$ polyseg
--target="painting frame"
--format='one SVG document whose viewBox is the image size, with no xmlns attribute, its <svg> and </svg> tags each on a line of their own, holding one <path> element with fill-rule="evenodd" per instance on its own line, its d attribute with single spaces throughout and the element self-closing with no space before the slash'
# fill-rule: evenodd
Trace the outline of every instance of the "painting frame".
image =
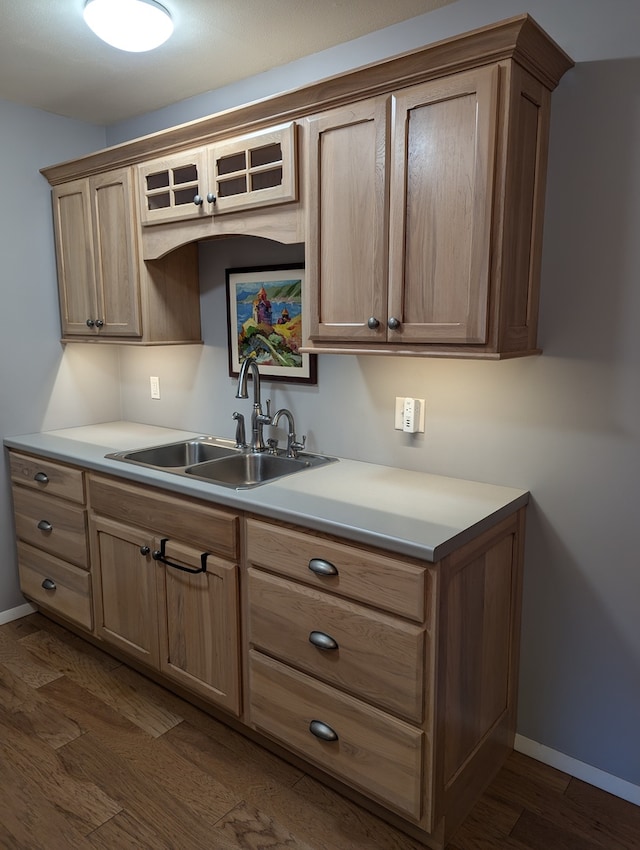
<svg viewBox="0 0 640 850">
<path fill-rule="evenodd" d="M 307 337 L 307 314 L 305 300 L 305 266 L 299 263 L 281 264 L 225 269 L 227 317 L 229 376 L 238 377 L 242 360 L 249 356 L 255 357 L 261 376 L 268 380 L 310 384 L 317 384 L 317 355 L 298 352 L 299 348 Z"/>
</svg>

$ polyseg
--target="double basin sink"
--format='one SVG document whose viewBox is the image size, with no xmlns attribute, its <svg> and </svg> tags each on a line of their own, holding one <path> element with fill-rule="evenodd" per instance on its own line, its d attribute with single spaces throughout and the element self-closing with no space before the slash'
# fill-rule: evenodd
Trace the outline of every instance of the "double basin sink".
<svg viewBox="0 0 640 850">
<path fill-rule="evenodd" d="M 252 452 L 246 449 L 239 449 L 230 441 L 214 437 L 201 437 L 142 449 L 109 453 L 105 457 L 208 481 L 215 484 L 237 489 L 246 489 L 258 486 L 295 473 L 336 461 L 336 458 L 302 452 L 296 458 L 288 457 L 280 449 L 277 453 L 265 452 Z"/>
</svg>

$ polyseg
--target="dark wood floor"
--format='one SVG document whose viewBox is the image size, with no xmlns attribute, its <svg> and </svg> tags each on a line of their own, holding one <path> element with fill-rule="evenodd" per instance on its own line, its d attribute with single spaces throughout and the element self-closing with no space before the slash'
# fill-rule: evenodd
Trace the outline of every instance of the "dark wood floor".
<svg viewBox="0 0 640 850">
<path fill-rule="evenodd" d="M 145 850 L 418 850 L 422 846 L 195 708 L 36 613 L 0 627 L 0 848 L 11 850 Z M 640 809 L 522 755 L 514 754 L 458 832 L 450 850 L 640 850 Z"/>
</svg>

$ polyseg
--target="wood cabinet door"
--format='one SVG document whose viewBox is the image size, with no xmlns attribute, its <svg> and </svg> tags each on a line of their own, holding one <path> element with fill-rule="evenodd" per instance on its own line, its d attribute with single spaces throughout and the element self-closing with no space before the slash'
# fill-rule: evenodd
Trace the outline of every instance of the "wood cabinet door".
<svg viewBox="0 0 640 850">
<path fill-rule="evenodd" d="M 390 235 L 389 342 L 485 343 L 487 334 L 495 148 L 497 127 L 498 66 L 494 65 L 457 74 L 399 91 L 394 95 L 390 192 Z"/>
<path fill-rule="evenodd" d="M 387 150 L 386 141 L 388 98 L 371 99 L 314 116 L 307 121 L 307 147 L 308 179 L 306 193 L 308 211 L 307 228 L 307 280 L 310 303 L 310 339 L 321 341 L 383 341 L 386 336 L 387 263 Z"/>
<path fill-rule="evenodd" d="M 297 200 L 296 126 L 293 121 L 282 125 L 237 137 L 212 145 L 209 150 L 209 170 L 211 190 L 216 197 L 214 215 L 252 209 Z"/>
<path fill-rule="evenodd" d="M 160 668 L 163 673 L 214 703 L 238 715 L 240 714 L 240 692 L 238 566 L 211 555 L 206 555 L 205 572 L 201 572 L 203 552 L 175 541 L 168 541 L 165 548 L 165 562 L 158 573 L 160 648 Z M 160 540 L 156 539 L 154 549 L 160 549 Z"/>
<path fill-rule="evenodd" d="M 96 629 L 98 636 L 132 657 L 157 668 L 159 658 L 157 613 L 156 564 L 151 555 L 153 541 L 151 535 L 139 529 L 99 517 L 92 520 L 95 576 L 94 587 L 96 595 L 95 606 Z"/>
<path fill-rule="evenodd" d="M 89 182 L 92 210 L 97 312 L 95 319 L 103 323 L 97 327 L 99 335 L 140 336 L 142 332 L 140 306 L 140 295 L 137 241 L 137 223 L 135 217 L 130 172 L 127 167 L 90 178 Z"/>
<path fill-rule="evenodd" d="M 93 233 L 91 223 L 91 203 L 88 179 L 79 179 L 56 187 L 52 190 L 54 223 L 62 336 L 95 334 L 98 330 L 87 327 L 87 321 L 96 317 L 97 308 L 96 299 Z"/>
<path fill-rule="evenodd" d="M 207 161 L 207 148 L 201 147 L 178 154 L 171 155 L 146 162 L 137 166 L 138 183 L 140 207 L 140 217 L 142 225 L 150 225 L 168 222 L 204 218 L 213 215 L 215 205 L 207 200 L 207 195 L 214 192 L 208 182 Z M 202 203 L 194 203 L 196 196 L 202 199 Z"/>
</svg>

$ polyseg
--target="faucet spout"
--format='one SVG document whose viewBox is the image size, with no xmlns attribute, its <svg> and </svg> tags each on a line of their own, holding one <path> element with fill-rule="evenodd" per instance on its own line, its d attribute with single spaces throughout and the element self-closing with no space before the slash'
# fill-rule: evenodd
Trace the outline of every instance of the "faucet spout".
<svg viewBox="0 0 640 850">
<path fill-rule="evenodd" d="M 261 405 L 260 395 L 261 391 L 259 370 L 256 361 L 247 356 L 242 362 L 239 374 L 236 395 L 235 397 L 241 399 L 248 399 L 247 385 L 248 373 L 251 370 L 253 380 L 254 394 L 254 404 Z"/>
<path fill-rule="evenodd" d="M 270 423 L 274 427 L 278 425 L 279 420 L 283 415 L 287 420 L 288 424 L 287 447 L 286 456 L 292 458 L 297 458 L 300 451 L 304 449 L 306 441 L 306 436 L 302 436 L 302 442 L 298 441 L 296 437 L 294 418 L 290 410 L 281 407 L 274 415 Z"/>
</svg>

